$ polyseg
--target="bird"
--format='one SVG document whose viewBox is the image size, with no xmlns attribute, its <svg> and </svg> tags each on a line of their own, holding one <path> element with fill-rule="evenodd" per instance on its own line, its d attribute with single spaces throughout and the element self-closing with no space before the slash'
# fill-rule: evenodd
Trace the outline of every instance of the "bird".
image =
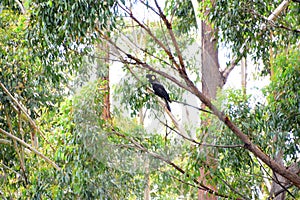
<svg viewBox="0 0 300 200">
<path fill-rule="evenodd" d="M 171 112 L 171 109 L 169 105 L 169 101 L 171 104 L 172 100 L 171 102 L 169 95 L 162 84 L 157 80 L 156 76 L 151 74 L 147 74 L 146 76 L 151 84 L 155 94 L 160 97 L 164 99 L 166 104 L 167 109 Z"/>
</svg>

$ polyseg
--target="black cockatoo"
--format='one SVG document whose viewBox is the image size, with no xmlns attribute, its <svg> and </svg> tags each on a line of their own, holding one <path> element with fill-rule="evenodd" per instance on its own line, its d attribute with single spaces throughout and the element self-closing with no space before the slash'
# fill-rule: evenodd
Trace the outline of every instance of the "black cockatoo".
<svg viewBox="0 0 300 200">
<path fill-rule="evenodd" d="M 160 97 L 164 99 L 165 100 L 167 109 L 171 112 L 170 106 L 169 105 L 169 101 L 171 104 L 171 101 L 169 95 L 162 84 L 158 81 L 155 75 L 147 74 L 146 76 L 151 84 L 155 94 Z"/>
</svg>

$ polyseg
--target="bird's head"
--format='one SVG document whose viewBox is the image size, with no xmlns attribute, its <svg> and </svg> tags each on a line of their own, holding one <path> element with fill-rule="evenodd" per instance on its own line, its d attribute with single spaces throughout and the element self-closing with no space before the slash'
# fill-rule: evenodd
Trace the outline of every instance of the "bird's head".
<svg viewBox="0 0 300 200">
<path fill-rule="evenodd" d="M 155 75 L 149 74 L 146 75 L 146 76 L 148 79 L 150 83 L 157 80 Z"/>
</svg>

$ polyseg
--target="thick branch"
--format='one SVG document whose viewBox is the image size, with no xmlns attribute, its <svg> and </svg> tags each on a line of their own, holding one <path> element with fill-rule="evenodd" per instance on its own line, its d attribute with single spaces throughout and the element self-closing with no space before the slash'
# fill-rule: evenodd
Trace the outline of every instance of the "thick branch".
<svg viewBox="0 0 300 200">
<path fill-rule="evenodd" d="M 183 74 L 183 77 L 185 80 L 188 86 L 192 89 L 194 95 L 195 94 L 221 121 L 225 123 L 228 128 L 239 138 L 241 139 L 244 144 L 245 148 L 249 150 L 251 152 L 257 157 L 261 160 L 273 170 L 277 173 L 286 178 L 300 188 L 300 178 L 297 174 L 293 173 L 286 169 L 286 167 L 277 163 L 276 161 L 272 159 L 267 155 L 257 146 L 252 142 L 251 141 L 248 136 L 241 131 L 226 115 L 218 110 L 205 95 L 202 94 L 193 83 L 189 80 L 187 76 L 185 78 Z"/>
<path fill-rule="evenodd" d="M 268 18 L 269 21 L 272 21 L 276 19 L 284 9 L 288 6 L 289 2 L 288 0 L 284 0 L 271 14 Z"/>
<path fill-rule="evenodd" d="M 223 83 L 224 85 L 227 81 L 228 77 L 231 72 L 235 67 L 240 60 L 242 58 L 234 57 L 236 58 L 232 59 L 228 67 L 221 72 L 221 74 L 223 79 Z"/>
</svg>

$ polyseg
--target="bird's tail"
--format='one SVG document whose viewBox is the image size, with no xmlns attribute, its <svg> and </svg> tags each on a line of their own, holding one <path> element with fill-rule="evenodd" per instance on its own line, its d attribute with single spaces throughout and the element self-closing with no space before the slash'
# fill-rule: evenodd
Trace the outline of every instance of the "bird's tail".
<svg viewBox="0 0 300 200">
<path fill-rule="evenodd" d="M 169 111 L 171 112 L 171 109 L 167 99 L 165 99 L 166 106 Z"/>
</svg>

